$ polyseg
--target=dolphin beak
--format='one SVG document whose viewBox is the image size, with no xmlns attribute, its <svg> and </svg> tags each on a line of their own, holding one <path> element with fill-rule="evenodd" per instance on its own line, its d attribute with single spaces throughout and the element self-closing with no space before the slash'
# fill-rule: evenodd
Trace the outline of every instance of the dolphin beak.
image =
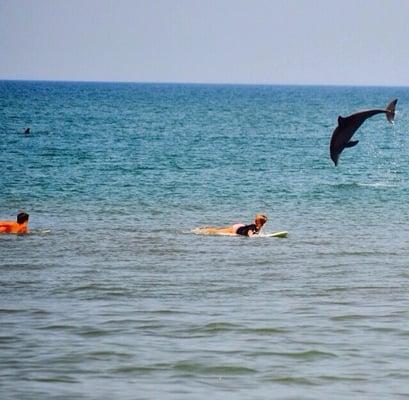
<svg viewBox="0 0 409 400">
<path fill-rule="evenodd" d="M 338 154 L 334 154 L 330 156 L 332 157 L 331 158 L 335 165 L 336 167 L 338 163 L 339 156 Z"/>
</svg>

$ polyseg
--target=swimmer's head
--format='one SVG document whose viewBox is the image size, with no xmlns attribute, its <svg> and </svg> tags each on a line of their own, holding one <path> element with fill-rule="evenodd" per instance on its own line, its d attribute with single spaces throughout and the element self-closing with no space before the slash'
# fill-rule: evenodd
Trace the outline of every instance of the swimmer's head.
<svg viewBox="0 0 409 400">
<path fill-rule="evenodd" d="M 29 214 L 26 213 L 22 211 L 20 211 L 17 215 L 17 223 L 22 224 L 28 221 L 29 219 Z"/>
<path fill-rule="evenodd" d="M 267 221 L 267 216 L 266 216 L 263 214 L 257 214 L 255 218 L 255 224 L 260 227 L 262 227 Z"/>
</svg>

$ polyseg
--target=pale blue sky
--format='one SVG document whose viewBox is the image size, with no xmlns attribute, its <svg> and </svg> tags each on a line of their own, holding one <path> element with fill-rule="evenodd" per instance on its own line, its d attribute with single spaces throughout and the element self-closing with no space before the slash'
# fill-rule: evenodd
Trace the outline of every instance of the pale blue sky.
<svg viewBox="0 0 409 400">
<path fill-rule="evenodd" d="M 82 80 L 105 81 L 235 83 L 390 85 L 409 85 L 409 0 L 143 0 L 0 0 L 0 79 Z"/>
</svg>

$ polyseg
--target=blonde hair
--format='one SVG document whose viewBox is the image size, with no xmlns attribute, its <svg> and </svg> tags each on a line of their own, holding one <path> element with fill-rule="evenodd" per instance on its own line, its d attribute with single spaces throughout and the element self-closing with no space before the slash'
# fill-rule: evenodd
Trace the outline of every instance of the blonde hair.
<svg viewBox="0 0 409 400">
<path fill-rule="evenodd" d="M 255 221 L 259 221 L 264 223 L 268 220 L 267 216 L 266 216 L 263 214 L 257 214 L 255 217 Z"/>
</svg>

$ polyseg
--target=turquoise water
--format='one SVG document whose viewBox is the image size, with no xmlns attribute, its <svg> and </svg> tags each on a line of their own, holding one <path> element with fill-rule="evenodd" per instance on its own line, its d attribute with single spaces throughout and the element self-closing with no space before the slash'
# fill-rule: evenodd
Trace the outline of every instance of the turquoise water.
<svg viewBox="0 0 409 400">
<path fill-rule="evenodd" d="M 20 208 L 30 213 L 31 234 L 24 236 L 0 236 L 0 398 L 5 399 L 209 399 L 267 399 L 385 399 L 409 396 L 409 275 L 408 268 L 409 218 L 409 88 L 309 87 L 27 82 L 0 81 L 0 219 L 13 219 Z M 329 141 L 339 114 L 346 115 L 363 108 L 384 107 L 392 98 L 399 98 L 395 126 L 388 124 L 382 114 L 369 119 L 354 136 L 361 143 L 343 152 L 336 168 L 329 158 Z M 287 239 L 201 236 L 190 233 L 195 226 L 249 223 L 258 211 L 270 216 L 264 231 L 289 230 Z M 32 129 L 28 136 L 22 132 L 28 126 Z"/>
</svg>

